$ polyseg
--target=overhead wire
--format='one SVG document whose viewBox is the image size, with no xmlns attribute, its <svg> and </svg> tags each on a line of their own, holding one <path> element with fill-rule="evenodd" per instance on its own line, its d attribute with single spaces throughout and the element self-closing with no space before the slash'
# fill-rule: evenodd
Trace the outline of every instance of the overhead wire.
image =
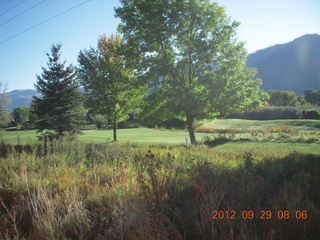
<svg viewBox="0 0 320 240">
<path fill-rule="evenodd" d="M 0 26 L 1 28 L 4 24 L 5 25 L 10 22 L 22 15 L 28 12 L 33 9 L 42 4 L 46 1 L 48 0 L 43 0 L 34 5 L 21 12 L 5 21 L 1 23 L 0 22 Z"/>
<path fill-rule="evenodd" d="M 48 22 L 53 19 L 67 13 L 68 12 L 85 4 L 93 0 L 87 0 L 80 3 L 57 14 L 42 21 L 36 24 L 31 26 L 32 27 L 27 28 L 24 30 L 12 35 L 9 37 L 5 39 L 0 41 L 0 44 L 2 44 L 16 37 L 21 35 L 22 34 L 31 30 L 43 24 Z"/>
<path fill-rule="evenodd" d="M 0 12 L 0 17 L 6 14 L 15 8 L 20 5 L 24 2 L 28 0 L 23 0 L 17 3 L 13 6 L 10 8 L 6 10 L 1 13 Z"/>
</svg>

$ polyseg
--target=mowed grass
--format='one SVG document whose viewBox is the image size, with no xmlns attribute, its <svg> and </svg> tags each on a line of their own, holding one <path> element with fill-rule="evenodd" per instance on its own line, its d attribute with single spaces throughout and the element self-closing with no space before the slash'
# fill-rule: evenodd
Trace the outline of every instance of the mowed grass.
<svg viewBox="0 0 320 240">
<path fill-rule="evenodd" d="M 167 130 L 161 129 L 139 128 L 134 128 L 130 129 L 120 129 L 117 131 L 118 141 L 121 143 L 132 143 L 140 145 L 168 145 L 185 144 L 186 140 L 189 136 L 187 131 L 181 130 Z M 2 140 L 6 143 L 19 143 L 23 144 L 30 143 L 35 143 L 39 142 L 37 136 L 39 136 L 36 130 L 24 130 L 20 131 L 10 131 L 2 132 L 1 135 Z M 111 142 L 113 139 L 113 130 L 83 130 L 81 135 L 79 137 L 80 140 L 86 143 L 102 143 Z M 200 141 L 204 136 L 211 134 L 199 133 L 198 132 L 197 137 Z"/>
<path fill-rule="evenodd" d="M 119 143 L 129 143 L 141 146 L 160 145 L 174 145 L 185 144 L 189 136 L 187 130 L 171 130 L 161 129 L 139 128 L 132 129 L 119 129 L 117 132 Z M 248 151 L 282 153 L 289 153 L 294 151 L 299 152 L 320 154 L 320 144 L 314 143 L 302 143 L 258 142 L 231 142 L 214 147 L 212 150 L 219 152 L 243 152 Z M 286 125 L 296 128 L 301 131 L 312 131 L 316 132 L 320 130 L 320 120 L 273 120 L 263 121 L 232 119 L 218 119 L 211 121 L 204 121 L 204 124 L 209 125 L 216 129 L 241 129 L 243 130 L 258 129 L 262 130 L 267 129 L 273 126 Z M 29 144 L 40 143 L 36 136 L 40 135 L 34 130 L 24 130 L 22 131 L 4 131 L 0 133 L 2 141 L 6 143 L 19 144 Z M 102 143 L 111 142 L 113 138 L 113 130 L 83 130 L 79 138 L 83 143 Z M 212 134 L 206 133 L 196 133 L 197 140 L 201 142 L 205 136 L 212 136 Z"/>
</svg>

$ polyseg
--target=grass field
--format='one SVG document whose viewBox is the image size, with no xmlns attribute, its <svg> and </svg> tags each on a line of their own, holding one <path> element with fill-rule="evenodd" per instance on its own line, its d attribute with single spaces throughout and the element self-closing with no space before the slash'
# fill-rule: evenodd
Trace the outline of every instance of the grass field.
<svg viewBox="0 0 320 240">
<path fill-rule="evenodd" d="M 126 143 L 128 142 L 141 145 L 160 144 L 170 145 L 175 144 L 182 144 L 186 143 L 186 138 L 189 136 L 187 131 L 179 130 L 171 130 L 143 128 L 133 128 L 131 129 L 120 129 L 117 131 L 118 139 L 120 143 Z M 4 142 L 9 143 L 16 143 L 20 142 L 21 144 L 30 143 L 37 143 L 38 141 L 37 137 L 39 134 L 34 130 L 23 130 L 21 131 L 12 131 L 2 132 L 1 136 Z M 113 130 L 83 130 L 81 135 L 79 136 L 80 140 L 86 143 L 104 143 L 112 141 L 113 134 Z M 200 139 L 210 134 L 198 133 L 197 136 Z"/>
<path fill-rule="evenodd" d="M 142 146 L 153 145 L 174 145 L 185 144 L 188 137 L 188 132 L 184 130 L 150 129 L 151 128 L 136 128 L 132 129 L 118 129 L 118 139 L 120 143 L 130 143 Z M 250 120 L 230 119 L 222 120 L 217 120 L 204 122 L 205 125 L 209 125 L 216 129 L 240 129 L 246 131 L 254 129 L 264 130 L 274 126 L 280 126 L 287 125 L 300 131 L 318 133 L 320 132 L 320 120 L 281 120 L 259 121 Z M 231 142 L 215 147 L 214 150 L 221 152 L 231 152 L 258 151 L 282 153 L 287 153 L 295 151 L 306 153 L 315 153 L 320 154 L 320 145 L 317 143 L 299 143 L 273 142 L 268 140 L 260 142 Z M 23 130 L 21 131 L 5 131 L 1 133 L 0 132 L 2 140 L 6 143 L 15 143 L 26 144 L 37 143 L 39 142 L 37 138 L 38 134 L 35 130 Z M 87 143 L 104 143 L 112 141 L 112 130 L 84 130 L 79 137 L 80 141 Z M 202 142 L 205 136 L 213 136 L 212 134 L 206 133 L 196 133 L 197 140 Z"/>
</svg>

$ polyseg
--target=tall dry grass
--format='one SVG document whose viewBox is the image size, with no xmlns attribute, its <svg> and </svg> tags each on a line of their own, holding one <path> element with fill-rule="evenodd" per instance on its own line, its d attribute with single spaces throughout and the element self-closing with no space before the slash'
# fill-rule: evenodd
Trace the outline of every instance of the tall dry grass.
<svg viewBox="0 0 320 240">
<path fill-rule="evenodd" d="M 273 155 L 246 153 L 231 154 L 215 153 L 209 148 L 204 146 L 167 148 L 126 146 L 113 144 L 95 145 L 86 145 L 76 141 L 71 142 L 66 139 L 61 142 L 54 142 L 44 146 L 10 146 L 2 144 L 0 148 L 0 239 L 163 239 L 274 239 L 319 239 L 319 216 L 320 193 L 318 189 L 320 182 L 320 156 L 295 153 L 288 155 Z M 307 219 L 297 219 L 293 216 L 286 220 L 276 218 L 266 219 L 211 219 L 214 210 L 233 211 L 240 213 L 245 210 L 254 210 L 257 214 L 262 210 L 270 210 L 275 214 L 280 210 L 288 210 L 292 212 L 299 210 L 308 211 Z"/>
</svg>

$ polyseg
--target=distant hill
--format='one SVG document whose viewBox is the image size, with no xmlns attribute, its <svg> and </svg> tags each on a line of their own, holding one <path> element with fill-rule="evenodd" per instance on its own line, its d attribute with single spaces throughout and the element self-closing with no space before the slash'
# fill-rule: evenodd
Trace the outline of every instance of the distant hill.
<svg viewBox="0 0 320 240">
<path fill-rule="evenodd" d="M 9 106 L 8 107 L 7 111 L 12 112 L 14 108 L 18 107 L 19 106 L 29 106 L 32 100 L 32 96 L 34 95 L 38 95 L 37 91 L 36 90 L 28 89 L 26 90 L 14 90 L 10 92 L 9 93 L 11 100 L 11 102 Z"/>
<path fill-rule="evenodd" d="M 16 107 L 23 106 L 30 106 L 32 99 L 33 96 L 35 95 L 40 96 L 40 95 L 36 90 L 30 89 L 26 89 L 28 90 L 14 90 L 10 92 L 9 91 L 10 101 L 11 102 L 7 109 L 8 112 L 12 112 Z M 80 88 L 79 91 L 82 92 L 84 91 L 83 88 Z"/>
<path fill-rule="evenodd" d="M 284 44 L 280 44 L 260 50 L 248 56 L 247 64 L 248 66 L 257 68 L 258 72 L 257 76 L 263 80 L 263 89 L 266 90 L 274 89 L 281 90 L 287 90 L 294 91 L 299 94 L 303 94 L 304 89 L 320 89 L 320 35 L 316 34 L 307 34 L 292 41 Z"/>
</svg>

